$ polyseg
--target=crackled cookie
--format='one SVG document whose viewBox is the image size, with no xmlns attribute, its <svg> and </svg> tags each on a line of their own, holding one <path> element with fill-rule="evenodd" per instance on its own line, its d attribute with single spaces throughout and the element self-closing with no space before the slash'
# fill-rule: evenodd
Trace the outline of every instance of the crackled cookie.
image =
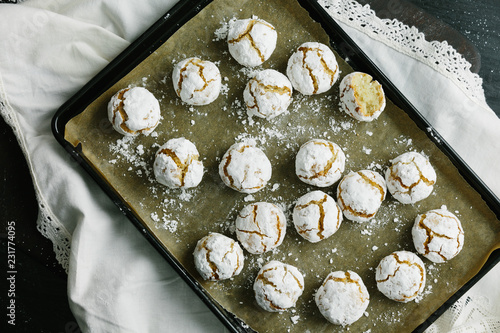
<svg viewBox="0 0 500 333">
<path fill-rule="evenodd" d="M 385 173 L 385 177 L 388 189 L 393 197 L 402 203 L 407 204 L 415 203 L 428 197 L 431 193 L 436 180 L 436 173 L 434 169 L 427 158 L 421 154 L 416 152 L 407 152 L 393 159 L 390 166 Z"/>
<path fill-rule="evenodd" d="M 412 234 L 414 245 L 418 253 L 435 263 L 442 263 L 453 258 L 462 250 L 464 242 L 464 232 L 460 220 L 454 214 L 443 208 L 429 211 L 416 217 L 414 225 L 412 229 Z"/>
<path fill-rule="evenodd" d="M 414 253 L 407 251 L 396 251 L 382 259 L 376 269 L 376 280 L 378 289 L 388 298 L 396 301 L 405 303 L 416 299 L 425 288 L 426 276 L 426 272 L 424 264 L 420 258 Z"/>
<path fill-rule="evenodd" d="M 264 187 L 270 179 L 272 174 L 272 167 L 270 161 L 262 150 L 255 146 L 255 142 L 247 141 L 233 144 L 223 156 L 219 166 L 219 174 L 223 182 L 229 187 L 243 193 L 253 193 L 258 191 Z"/>
<path fill-rule="evenodd" d="M 339 77 L 339 68 L 334 54 L 328 46 L 324 44 L 315 42 L 306 42 L 299 46 L 295 52 L 291 56 L 288 61 L 286 73 L 294 88 L 305 95 L 313 95 L 322 93 L 328 91 L 333 85 Z"/>
<path fill-rule="evenodd" d="M 337 200 L 338 204 L 342 210 L 345 217 L 350 220 L 358 222 L 366 222 L 373 218 L 377 212 L 386 196 L 386 185 L 383 177 L 376 172 L 369 170 L 363 170 L 356 172 L 351 172 L 342 179 L 337 188 Z"/>
<path fill-rule="evenodd" d="M 108 118 L 115 130 L 119 133 L 126 136 L 136 136 L 139 134 L 149 135 L 158 126 L 160 119 L 160 108 L 159 103 L 155 96 L 145 88 L 141 87 L 123 88 L 111 97 L 107 107 Z"/>
<path fill-rule="evenodd" d="M 267 69 L 258 72 L 254 77 L 250 79 L 245 88 L 243 95 L 247 110 L 248 116 L 256 116 L 262 118 L 271 119 L 286 111 L 292 100 L 292 85 L 286 76 L 275 70 L 271 69 Z"/>
<path fill-rule="evenodd" d="M 256 17 L 247 19 L 233 20 L 229 21 L 229 26 L 227 40 L 229 52 L 236 61 L 243 66 L 252 67 L 260 65 L 268 59 L 272 54 L 276 46 L 277 38 L 277 33 L 273 25 Z"/>
<path fill-rule="evenodd" d="M 282 263 L 278 261 L 271 261 L 264 265 L 258 273 L 253 286 L 256 300 L 260 307 L 267 311 L 274 312 L 279 312 L 295 306 L 298 299 L 302 294 L 304 289 L 304 281 L 303 276 L 297 268 L 291 265 Z"/>
<path fill-rule="evenodd" d="M 353 72 L 344 77 L 340 84 L 340 109 L 342 110 L 354 118 L 361 121 L 371 121 L 379 117 L 386 105 L 385 95 L 381 85 L 368 74 L 360 72 Z"/>
<path fill-rule="evenodd" d="M 282 210 L 274 204 L 266 202 L 258 202 L 247 205 L 241 210 L 236 218 L 235 224 L 236 230 L 236 236 L 244 248 L 249 252 L 253 254 L 260 254 L 271 250 L 279 246 L 282 242 L 286 233 L 286 218 Z"/>
<path fill-rule="evenodd" d="M 239 274 L 244 266 L 244 255 L 242 250 L 238 243 L 232 239 L 219 233 L 211 233 L 198 241 L 193 254 L 195 266 L 203 279 L 215 281 L 228 279 Z"/>
<path fill-rule="evenodd" d="M 216 100 L 219 95 L 221 87 L 221 76 L 218 67 L 212 62 L 194 57 L 183 60 L 177 63 L 174 67 L 172 75 L 173 86 L 177 95 L 185 103 L 198 106 L 202 105 L 206 105 Z"/>
<path fill-rule="evenodd" d="M 197 186 L 201 181 L 204 172 L 202 163 L 199 159 L 199 154 L 197 149 L 194 144 L 185 138 L 181 137 L 168 140 L 165 144 L 160 147 L 156 154 L 153 168 L 155 177 L 158 182 L 171 188 L 189 188 Z"/>
<path fill-rule="evenodd" d="M 357 321 L 364 313 L 369 303 L 370 298 L 368 291 L 361 278 L 358 274 L 352 271 L 337 271 L 329 274 L 315 294 L 315 301 L 322 315 L 331 323 L 344 326 L 349 325 Z"/>
<path fill-rule="evenodd" d="M 312 139 L 301 146 L 296 156 L 295 165 L 296 173 L 300 180 L 308 184 L 320 187 L 324 187 L 331 186 L 340 179 L 345 167 L 345 155 L 341 148 L 336 143 L 321 139 Z"/>
<path fill-rule="evenodd" d="M 342 221 L 342 212 L 333 198 L 322 191 L 317 190 L 308 193 L 300 197 L 296 203 L 293 212 L 293 220 L 296 230 L 302 237 L 311 242 L 315 243 L 327 238 L 334 234 L 339 228 Z"/>
</svg>

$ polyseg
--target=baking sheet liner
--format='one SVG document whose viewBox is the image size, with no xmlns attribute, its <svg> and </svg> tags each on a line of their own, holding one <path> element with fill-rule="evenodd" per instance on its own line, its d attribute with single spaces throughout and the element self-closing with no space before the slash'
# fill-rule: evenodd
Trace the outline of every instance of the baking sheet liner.
<svg viewBox="0 0 500 333">
<path fill-rule="evenodd" d="M 313 300 L 314 293 L 329 272 L 337 270 L 353 270 L 361 276 L 370 294 L 370 304 L 364 316 L 349 328 L 354 331 L 388 332 L 411 331 L 424 321 L 463 285 L 478 272 L 492 250 L 499 246 L 500 223 L 476 191 L 471 188 L 448 159 L 428 138 L 403 111 L 388 100 L 386 109 L 377 120 L 369 123 L 359 122 L 340 112 L 338 107 L 339 81 L 353 69 L 337 55 L 341 71 L 340 78 L 331 90 L 318 96 L 304 96 L 294 91 L 293 101 L 287 112 L 270 121 L 262 119 L 249 119 L 244 109 L 243 90 L 254 70 L 244 68 L 231 58 L 221 32 L 230 19 L 257 16 L 273 24 L 279 33 L 277 47 L 270 59 L 257 69 L 272 68 L 285 73 L 288 57 L 302 42 L 315 41 L 329 44 L 329 36 L 297 2 L 288 0 L 248 1 L 216 0 L 207 6 L 147 58 L 66 125 L 65 139 L 74 146 L 81 144 L 82 155 L 135 212 L 144 225 L 146 232 L 152 233 L 220 305 L 240 318 L 253 329 L 262 332 L 293 331 L 332 332 L 346 329 L 328 323 L 320 314 Z M 294 158 L 300 145 L 312 138 L 322 138 L 336 142 L 347 153 L 346 172 L 370 169 L 383 173 L 391 159 L 407 151 L 418 151 L 428 156 L 437 173 L 437 183 L 430 197 L 414 205 L 402 205 L 388 194 L 374 221 L 362 224 L 344 220 L 338 233 L 314 245 L 302 239 L 294 229 L 291 214 L 295 199 L 315 188 L 299 181 L 294 170 Z M 460 218 L 465 232 L 465 244 L 461 253 L 448 263 L 436 264 L 424 259 L 427 270 L 427 285 L 418 302 L 402 304 L 387 299 L 376 289 L 375 268 L 383 257 L 397 250 L 414 251 L 410 231 L 416 215 L 444 205 Z M 218 282 L 204 282 L 194 268 L 192 253 L 198 240 L 210 232 L 219 232 L 235 239 L 234 218 L 244 205 L 259 201 L 275 202 L 286 211 L 288 226 L 284 242 L 277 250 L 259 256 L 246 253 L 245 267 L 240 275 L 230 280 Z M 145 86 L 159 99 L 163 118 L 155 133 L 147 137 L 123 138 L 112 129 L 107 118 L 107 103 L 115 91 L 128 86 Z M 218 164 L 225 151 L 235 142 L 252 138 L 269 158 L 273 166 L 273 174 L 270 182 L 263 190 L 252 195 L 241 194 L 224 186 L 218 175 Z M 155 182 L 152 169 L 154 156 L 159 146 L 173 137 L 185 137 L 197 145 L 205 167 L 203 181 L 196 189 L 171 190 Z M 305 276 L 305 290 L 294 308 L 282 313 L 269 313 L 259 308 L 254 299 L 252 287 L 255 276 L 262 265 L 272 259 L 295 265 Z M 223 80 L 223 91 L 217 100 L 208 106 L 195 107 L 184 104 L 176 97 L 171 80 L 171 72 L 176 62 L 193 55 L 218 64 Z M 323 190 L 335 198 L 336 184 Z"/>
</svg>

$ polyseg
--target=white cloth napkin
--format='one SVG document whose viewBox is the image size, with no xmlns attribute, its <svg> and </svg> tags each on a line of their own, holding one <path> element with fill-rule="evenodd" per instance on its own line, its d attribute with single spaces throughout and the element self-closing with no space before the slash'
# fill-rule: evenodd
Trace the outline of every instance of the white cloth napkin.
<svg viewBox="0 0 500 333">
<path fill-rule="evenodd" d="M 176 0 L 160 1 L 110 0 L 106 1 L 30 0 L 16 5 L 0 4 L 0 113 L 12 127 L 25 154 L 32 176 L 40 208 L 38 228 L 44 235 L 52 240 L 57 257 L 68 273 L 68 293 L 70 305 L 81 329 L 86 332 L 220 332 L 226 329 L 90 178 L 64 151 L 55 140 L 50 129 L 50 121 L 57 109 L 173 5 Z M 470 90 L 460 85 L 453 78 L 406 54 L 403 48 L 399 48 L 386 41 L 376 41 L 367 31 L 359 32 L 361 28 L 343 23 L 345 29 L 403 92 L 425 115 L 433 125 L 496 193 L 500 195 L 500 180 L 491 165 L 500 165 L 500 121 L 485 104 L 478 87 Z M 500 311 L 496 311 L 500 292 L 493 279 L 500 275 L 500 269 L 495 269 L 471 297 L 476 299 L 480 296 L 490 300 L 486 315 L 499 323 Z M 470 325 L 476 318 L 464 320 L 461 315 L 458 324 Z M 338 3 L 354 9 L 353 2 L 345 0 Z M 458 322 L 444 318 L 446 326 Z"/>
</svg>

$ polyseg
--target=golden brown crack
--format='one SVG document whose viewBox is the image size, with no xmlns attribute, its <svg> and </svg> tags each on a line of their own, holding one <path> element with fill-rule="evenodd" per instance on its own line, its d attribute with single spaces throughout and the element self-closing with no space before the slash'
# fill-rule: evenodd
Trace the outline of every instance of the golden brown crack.
<svg viewBox="0 0 500 333">
<path fill-rule="evenodd" d="M 180 72 L 180 77 L 178 83 L 177 93 L 180 97 L 180 95 L 182 88 L 182 84 L 185 77 L 184 73 L 187 69 L 189 65 L 192 65 L 198 68 L 198 74 L 204 83 L 203 87 L 194 90 L 193 94 L 191 96 L 192 99 L 194 92 L 200 92 L 204 90 L 208 87 L 209 83 L 215 81 L 215 79 L 207 80 L 204 75 L 204 71 L 205 67 L 203 66 L 203 62 L 201 59 L 197 58 L 192 58 L 187 61 L 181 69 Z"/>
<path fill-rule="evenodd" d="M 255 96 L 254 89 L 260 88 L 260 91 L 262 91 L 261 95 L 268 93 L 273 93 L 281 95 L 286 95 L 291 96 L 292 92 L 290 88 L 286 86 L 281 87 L 274 85 L 267 85 L 260 81 L 255 78 L 251 78 L 249 85 L 249 92 L 254 102 L 253 105 L 246 104 L 248 109 L 256 109 L 258 113 L 265 117 L 267 114 L 262 113 L 257 102 L 257 97 Z M 254 88 L 255 84 L 258 86 Z"/>
<path fill-rule="evenodd" d="M 432 186 L 435 184 L 435 180 L 430 180 L 425 177 L 417 164 L 414 158 L 407 162 L 400 161 L 393 165 L 389 167 L 391 178 L 398 182 L 402 188 L 407 191 L 397 191 L 400 193 L 410 194 L 413 189 L 416 186 L 421 182 L 422 182 L 428 186 Z M 415 182 L 409 185 L 405 185 L 403 181 L 400 176 L 398 176 L 394 170 L 397 165 L 413 165 L 417 170 L 419 175 L 419 179 Z"/>
<path fill-rule="evenodd" d="M 180 186 L 183 187 L 185 184 L 185 178 L 189 170 L 189 167 L 192 162 L 198 160 L 198 155 L 189 155 L 188 159 L 184 161 L 181 161 L 177 155 L 173 150 L 167 148 L 160 150 L 159 154 L 164 154 L 172 159 L 181 173 L 177 176 L 180 182 Z"/>
<path fill-rule="evenodd" d="M 338 157 L 338 152 L 335 148 L 333 144 L 330 142 L 314 141 L 313 144 L 315 145 L 319 145 L 324 146 L 330 150 L 331 154 L 331 156 L 323 169 L 308 177 L 303 175 L 298 175 L 299 177 L 300 178 L 308 180 L 317 179 L 317 178 L 326 176 L 329 173 Z M 315 165 L 317 164 L 313 165 L 311 169 L 316 169 L 317 165 Z M 340 172 L 340 169 L 335 170 Z"/>
<path fill-rule="evenodd" d="M 346 284 L 350 283 L 354 283 L 358 288 L 360 299 L 363 303 L 368 300 L 369 300 L 369 296 L 365 297 L 363 297 L 364 295 L 362 286 L 359 280 L 356 280 L 352 278 L 350 272 L 344 272 L 344 276 L 343 278 L 331 276 L 327 277 L 327 278 L 323 283 L 323 287 L 330 281 L 343 283 Z"/>
<path fill-rule="evenodd" d="M 227 152 L 226 160 L 223 167 L 223 172 L 226 178 L 228 179 L 229 183 L 229 187 L 240 191 L 244 189 L 249 190 L 259 189 L 263 186 L 261 185 L 260 185 L 248 188 L 243 188 L 243 186 L 237 187 L 234 183 L 234 179 L 230 173 L 229 174 L 228 169 L 232 159 L 232 154 L 233 150 L 232 149 Z M 243 145 L 243 146 L 236 150 L 235 151 L 240 153 L 242 154 L 247 148 L 251 148 L 253 146 L 247 145 Z M 243 184 L 244 183 L 248 176 L 248 167 L 246 167 L 244 171 L 244 177 L 241 183 Z M 264 182 L 264 180 L 260 179 L 262 185 Z M 258 171 L 254 174 L 258 174 L 261 172 L 259 171 Z"/>
<path fill-rule="evenodd" d="M 376 211 L 372 213 L 360 212 L 355 210 L 345 203 L 345 202 L 342 196 L 343 190 L 341 186 L 339 186 L 338 191 L 338 198 L 342 205 L 343 209 L 348 211 L 352 213 L 353 215 L 364 218 L 368 219 L 373 217 L 376 213 L 378 211 Z M 361 172 L 359 172 L 361 171 L 357 172 L 364 181 L 369 184 L 373 187 L 378 189 L 381 195 L 380 201 L 383 201 L 385 192 L 382 186 L 365 175 Z"/>
<path fill-rule="evenodd" d="M 396 299 L 394 300 L 402 302 L 409 299 L 413 299 L 419 292 L 421 289 L 425 279 L 425 272 L 423 267 L 418 264 L 418 263 L 407 260 L 401 260 L 398 255 L 397 253 L 392 253 L 391 256 L 393 256 L 397 263 L 401 265 L 406 265 L 412 267 L 412 266 L 417 267 L 420 273 L 420 283 L 416 291 L 411 295 L 401 295 L 404 297 L 401 299 Z M 387 281 L 391 278 L 395 276 L 398 271 L 399 271 L 400 267 L 398 267 L 394 272 L 394 273 L 387 276 L 387 278 L 375 281 L 378 283 L 386 282 Z"/>
<path fill-rule="evenodd" d="M 429 245 L 435 237 L 449 239 L 454 239 L 454 238 L 446 235 L 437 233 L 430 228 L 430 227 L 425 224 L 425 220 L 426 220 L 428 216 L 426 214 L 422 214 L 418 224 L 418 227 L 426 231 L 426 239 L 423 244 L 425 251 L 424 255 L 428 255 L 431 252 L 435 253 L 441 257 L 445 262 L 448 258 L 441 253 L 441 249 L 438 251 L 432 251 L 429 249 Z M 431 213 L 446 219 L 452 219 L 457 225 L 457 229 L 459 230 L 459 234 L 463 233 L 458 220 L 450 216 L 444 215 L 437 212 L 433 212 Z M 459 250 L 461 245 L 459 237 L 456 238 L 457 246 L 457 253 Z"/>
<path fill-rule="evenodd" d="M 216 264 L 212 261 L 211 262 L 210 255 L 211 251 L 210 248 L 207 247 L 207 243 L 209 239 L 208 236 L 203 242 L 200 247 L 206 250 L 206 260 L 212 272 L 211 274 L 211 278 L 215 280 L 219 280 L 218 268 Z"/>
<path fill-rule="evenodd" d="M 240 215 L 239 214 L 240 218 L 246 219 L 251 216 L 252 216 L 252 220 L 253 224 L 257 227 L 258 230 L 252 230 L 238 229 L 236 230 L 242 233 L 251 234 L 257 235 L 260 238 L 262 247 L 263 247 L 263 251 L 266 252 L 267 250 L 267 246 L 264 241 L 264 239 L 268 237 L 265 233 L 263 233 L 258 221 L 257 217 L 258 205 L 257 206 L 256 204 L 252 206 L 252 209 L 251 213 L 245 216 Z"/>
<path fill-rule="evenodd" d="M 265 60 L 265 57 L 257 46 L 252 36 L 251 37 L 251 32 L 253 28 L 256 24 L 262 24 L 274 30 L 273 26 L 257 20 L 252 19 L 249 23 L 244 31 L 238 36 L 228 41 L 228 43 L 233 44 L 237 43 L 244 39 L 247 39 L 250 43 L 251 46 L 257 53 L 262 62 L 266 61 Z"/>
<path fill-rule="evenodd" d="M 257 276 L 256 280 L 261 281 L 263 285 L 267 285 L 272 287 L 275 292 L 282 294 L 284 292 L 280 288 L 267 277 L 267 273 L 277 269 L 276 265 L 275 267 L 271 267 L 264 270 Z M 284 267 L 285 273 L 282 278 L 283 282 L 287 275 L 290 274 L 297 284 L 302 291 L 303 285 L 301 284 L 300 279 L 296 276 L 285 266 Z M 264 299 L 268 302 L 270 307 L 276 310 L 280 311 L 285 309 L 274 304 L 272 300 L 270 300 L 267 294 L 264 294 Z M 293 297 L 287 292 L 285 293 L 291 298 Z M 268 273 L 271 274 L 273 273 Z"/>
<path fill-rule="evenodd" d="M 113 123 L 114 125 L 117 115 L 119 114 L 122 119 L 122 123 L 120 124 L 120 128 L 127 133 L 134 134 L 135 132 L 129 129 L 125 122 L 128 120 L 128 114 L 125 112 L 124 107 L 124 100 L 125 102 L 124 94 L 131 89 L 127 88 L 126 89 L 122 89 L 118 94 L 117 99 L 120 101 L 118 106 L 113 110 Z"/>
<path fill-rule="evenodd" d="M 327 200 L 327 195 L 325 194 L 323 198 L 319 200 L 312 200 L 305 204 L 296 206 L 296 209 L 300 210 L 308 207 L 311 205 L 317 205 L 319 210 L 320 216 L 318 220 L 317 233 L 318 236 L 321 240 L 325 238 L 324 237 L 323 233 L 325 228 L 324 229 L 324 225 L 325 213 L 324 204 Z M 313 229 L 302 229 L 298 232 L 301 234 L 305 234 Z"/>
<path fill-rule="evenodd" d="M 307 70 L 312 81 L 314 89 L 313 90 L 313 94 L 316 94 L 319 88 L 318 80 L 316 76 L 314 75 L 313 70 L 306 61 L 306 57 L 308 52 L 315 52 L 318 56 L 320 58 L 320 62 L 324 70 L 330 78 L 330 85 L 332 85 L 334 81 L 336 72 L 338 71 L 336 67 L 334 71 L 328 67 L 328 65 L 324 59 L 322 50 L 320 48 L 302 47 L 304 46 L 298 48 L 298 51 L 302 52 L 302 58 L 303 60 L 302 67 Z"/>
</svg>

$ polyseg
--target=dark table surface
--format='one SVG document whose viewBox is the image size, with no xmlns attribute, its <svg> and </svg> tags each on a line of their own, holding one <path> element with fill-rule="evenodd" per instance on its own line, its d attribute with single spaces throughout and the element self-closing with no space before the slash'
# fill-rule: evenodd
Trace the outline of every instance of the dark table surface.
<svg viewBox="0 0 500 333">
<path fill-rule="evenodd" d="M 17 273 L 16 280 L 16 332 L 80 332 L 68 305 L 67 294 L 67 275 L 56 260 L 51 241 L 43 237 L 36 227 L 38 209 L 30 173 L 22 152 L 10 127 L 0 117 L 0 226 L 2 262 L 7 262 L 7 223 L 15 221 L 15 244 Z M 483 81 L 486 99 L 491 108 L 500 116 L 500 1 L 496 0 L 479 1 L 467 0 L 359 0 L 361 4 L 369 3 L 381 18 L 397 18 L 406 24 L 415 26 L 426 35 L 428 40 L 446 40 L 472 64 L 472 71 L 479 74 Z M 2 289 L 0 299 L 2 308 L 6 309 L 7 290 Z M 5 327 L 3 318 L 0 327 Z"/>
</svg>

